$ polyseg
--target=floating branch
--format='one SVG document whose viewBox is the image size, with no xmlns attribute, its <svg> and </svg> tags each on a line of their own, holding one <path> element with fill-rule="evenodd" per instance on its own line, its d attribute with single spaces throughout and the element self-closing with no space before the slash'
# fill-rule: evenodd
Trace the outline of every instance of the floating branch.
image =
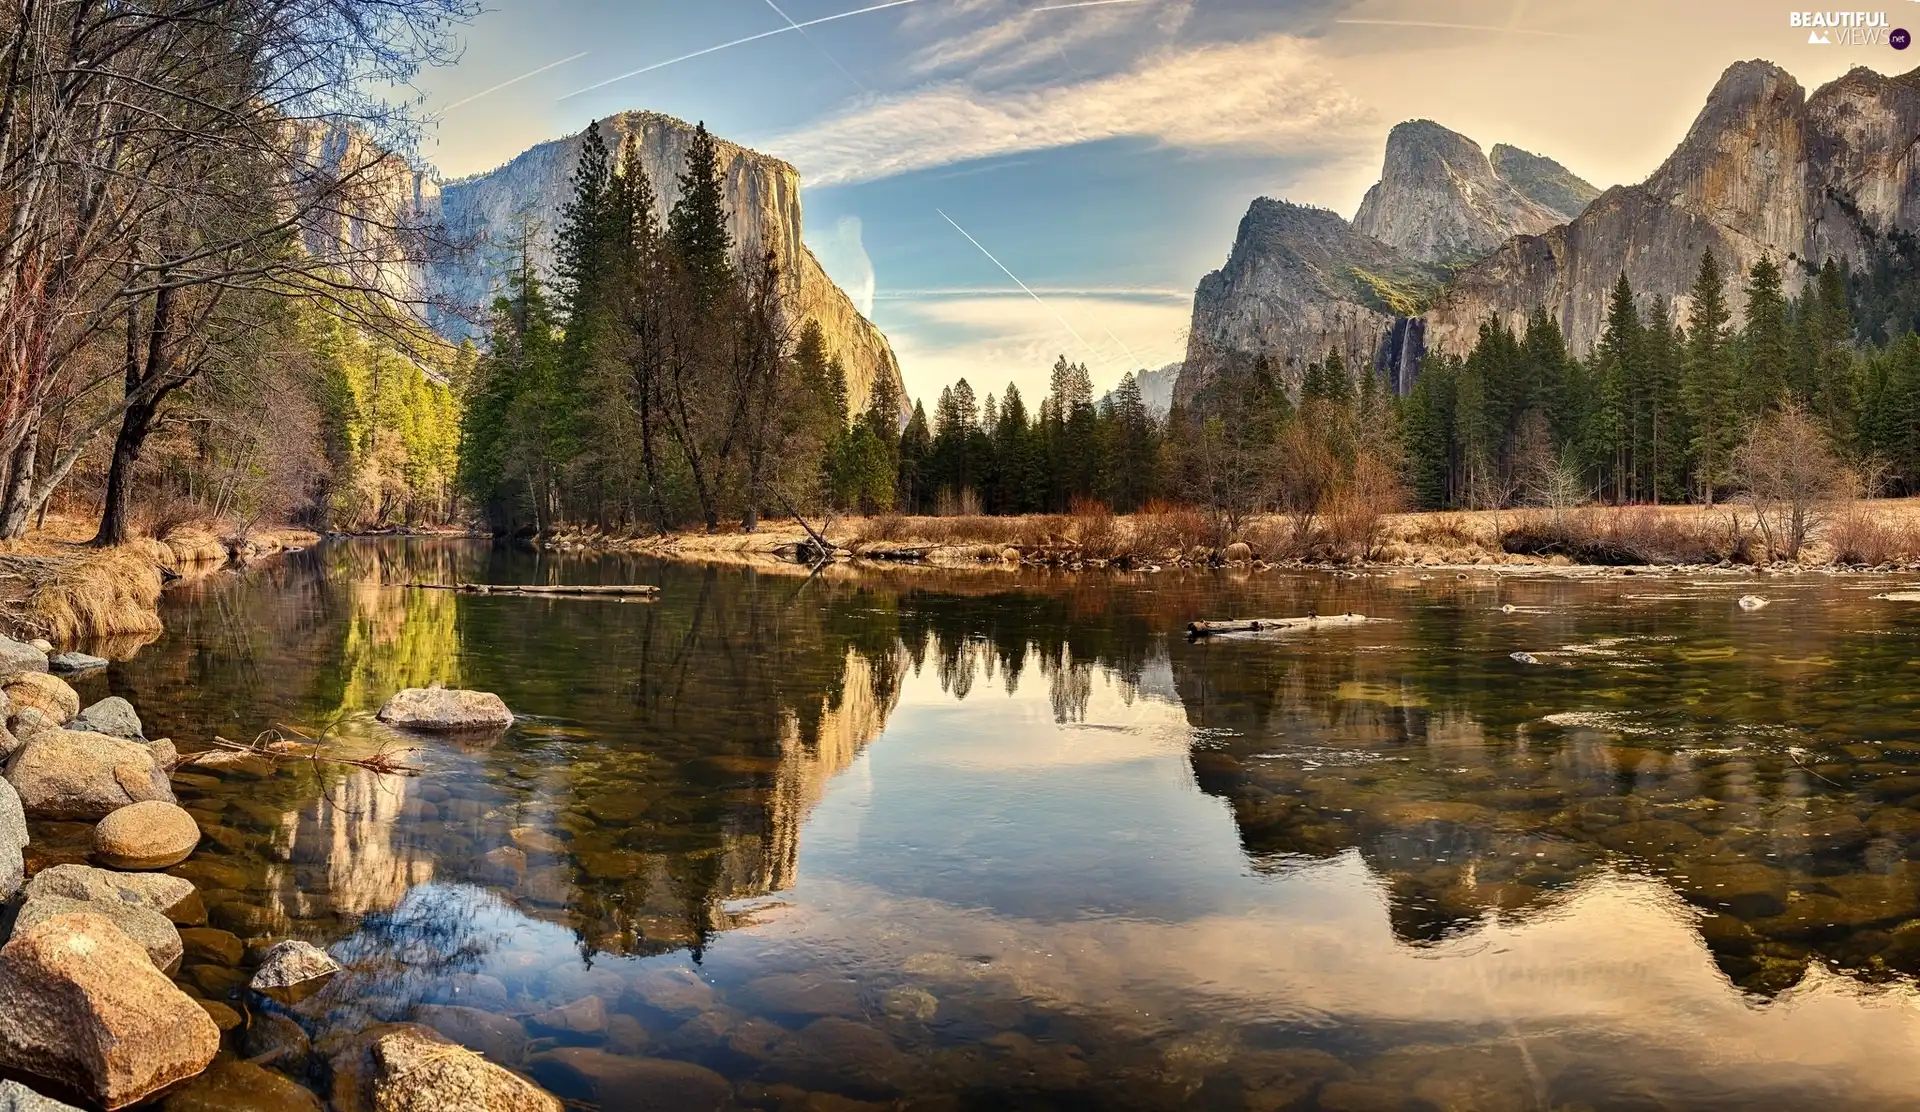
<svg viewBox="0 0 1920 1112">
<path fill-rule="evenodd" d="M 327 755 L 326 744 L 289 727 L 281 726 L 297 740 L 284 738 L 277 729 L 260 734 L 252 743 L 242 743 L 215 736 L 212 743 L 222 751 L 260 757 L 277 765 L 280 761 L 302 760 L 361 768 L 380 774 L 412 777 L 424 774 L 425 769 L 404 762 L 400 758 L 417 751 L 417 747 L 383 749 L 369 757 L 353 758 Z M 201 754 L 182 758 L 180 766 L 193 766 Z"/>
<path fill-rule="evenodd" d="M 454 591 L 459 593 L 595 597 L 653 597 L 660 593 L 660 587 L 647 585 L 510 585 L 409 583 L 402 586 L 413 589 Z"/>
<path fill-rule="evenodd" d="M 1312 615 L 1304 617 L 1241 619 L 1195 621 L 1188 626 L 1188 634 L 1194 638 L 1231 633 L 1306 629 L 1363 624 L 1375 620 L 1362 615 L 1348 613 L 1341 615 Z"/>
</svg>

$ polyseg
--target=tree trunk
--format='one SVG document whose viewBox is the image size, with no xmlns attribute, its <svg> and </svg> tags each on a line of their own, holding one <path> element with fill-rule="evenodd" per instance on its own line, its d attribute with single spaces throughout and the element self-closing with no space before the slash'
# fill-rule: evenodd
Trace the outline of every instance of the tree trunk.
<svg viewBox="0 0 1920 1112">
<path fill-rule="evenodd" d="M 0 502 L 0 537 L 11 540 L 24 536 L 34 509 L 32 495 L 39 440 L 39 413 L 32 413 L 28 429 L 13 454 L 7 480 L 4 502 Z"/>
<path fill-rule="evenodd" d="M 130 536 L 131 494 L 135 468 L 157 412 L 157 403 L 147 402 L 129 406 L 116 439 L 106 487 L 102 519 L 97 534 L 90 543 L 94 547 L 106 547 L 124 544 Z"/>
</svg>

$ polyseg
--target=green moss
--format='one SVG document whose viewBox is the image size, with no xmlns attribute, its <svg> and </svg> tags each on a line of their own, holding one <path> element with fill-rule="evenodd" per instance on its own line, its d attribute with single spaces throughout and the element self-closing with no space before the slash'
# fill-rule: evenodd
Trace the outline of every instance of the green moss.
<svg viewBox="0 0 1920 1112">
<path fill-rule="evenodd" d="M 1351 267 L 1350 272 L 1357 281 L 1361 300 L 1371 308 L 1397 316 L 1417 316 L 1427 312 L 1438 289 L 1428 282 L 1376 274 L 1359 267 Z"/>
</svg>

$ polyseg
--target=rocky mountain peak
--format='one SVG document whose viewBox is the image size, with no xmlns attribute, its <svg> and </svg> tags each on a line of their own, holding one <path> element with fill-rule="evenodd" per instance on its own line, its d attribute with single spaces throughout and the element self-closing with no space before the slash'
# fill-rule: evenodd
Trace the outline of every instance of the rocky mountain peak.
<svg viewBox="0 0 1920 1112">
<path fill-rule="evenodd" d="M 1413 120 L 1396 125 L 1388 136 L 1381 180 L 1367 192 L 1353 222 L 1354 229 L 1426 263 L 1455 264 L 1479 259 L 1516 234 L 1536 234 L 1566 221 L 1566 215 L 1533 199 L 1497 173 L 1484 151 L 1472 140 L 1431 120 Z"/>
<path fill-rule="evenodd" d="M 1502 143 L 1491 148 L 1491 163 L 1495 174 L 1531 200 L 1554 212 L 1567 221 L 1576 218 L 1601 192 L 1551 158 Z"/>
</svg>

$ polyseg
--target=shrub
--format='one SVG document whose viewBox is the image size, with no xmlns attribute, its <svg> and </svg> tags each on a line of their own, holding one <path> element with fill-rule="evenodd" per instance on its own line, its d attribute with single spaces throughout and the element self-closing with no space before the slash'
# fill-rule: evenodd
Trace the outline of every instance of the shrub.
<svg viewBox="0 0 1920 1112">
<path fill-rule="evenodd" d="M 1907 559 L 1920 549 L 1920 538 L 1916 538 L 1912 525 L 1906 521 L 1892 522 L 1883 520 L 1858 502 L 1834 517 L 1825 532 L 1825 538 L 1832 550 L 1834 562 L 1841 564 L 1877 566 Z"/>
<path fill-rule="evenodd" d="M 1192 507 L 1152 500 L 1133 519 L 1133 546 L 1135 550 L 1149 555 L 1158 556 L 1170 550 L 1177 550 L 1183 553 L 1195 546 L 1207 545 L 1217 536 L 1217 530 L 1205 514 Z"/>
</svg>

